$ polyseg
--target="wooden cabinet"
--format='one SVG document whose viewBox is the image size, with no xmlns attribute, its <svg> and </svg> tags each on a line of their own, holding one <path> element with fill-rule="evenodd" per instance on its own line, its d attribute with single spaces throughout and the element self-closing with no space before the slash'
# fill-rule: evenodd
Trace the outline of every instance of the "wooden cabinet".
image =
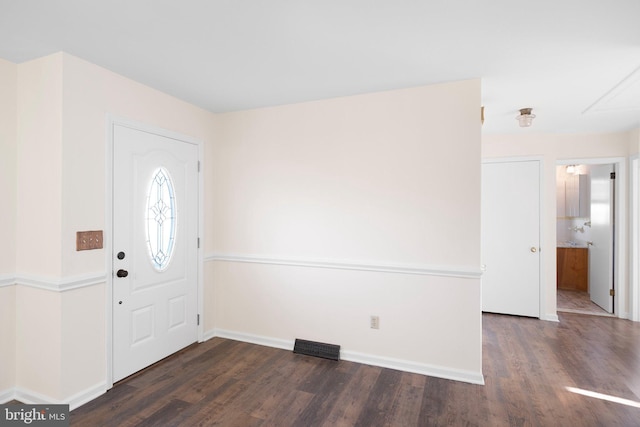
<svg viewBox="0 0 640 427">
<path fill-rule="evenodd" d="M 569 248 L 557 247 L 557 288 L 560 289 L 582 291 L 588 292 L 588 248 Z"/>
</svg>

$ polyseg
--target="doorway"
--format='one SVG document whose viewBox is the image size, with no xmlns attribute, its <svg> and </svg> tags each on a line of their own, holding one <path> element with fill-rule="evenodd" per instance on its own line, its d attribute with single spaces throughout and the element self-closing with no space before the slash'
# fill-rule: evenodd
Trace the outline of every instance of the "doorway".
<svg viewBox="0 0 640 427">
<path fill-rule="evenodd" d="M 481 215 L 481 246 L 483 270 L 482 285 L 482 311 L 487 312 L 533 317 L 540 317 L 541 298 L 540 279 L 540 179 L 541 161 L 534 159 L 501 159 L 497 160 L 484 160 L 482 164 Z"/>
<path fill-rule="evenodd" d="M 616 274 L 618 264 L 617 256 L 619 244 L 616 239 L 616 223 L 619 216 L 617 212 L 620 202 L 615 196 L 620 192 L 618 184 L 620 163 L 610 163 L 603 159 L 602 163 L 594 160 L 556 165 L 556 186 L 557 214 L 556 227 L 557 247 L 556 252 L 557 268 L 556 273 L 557 311 L 574 312 L 586 314 L 611 316 L 619 314 L 618 304 L 623 300 L 623 295 L 616 295 L 618 286 Z"/>
<path fill-rule="evenodd" d="M 110 220 L 108 262 L 113 272 L 110 283 L 108 301 L 110 350 L 108 359 L 111 383 L 118 381 L 197 341 L 199 329 L 200 258 L 199 254 L 200 204 L 200 186 L 199 169 L 200 148 L 198 143 L 164 131 L 123 122 L 113 122 L 110 127 L 111 177 Z"/>
</svg>

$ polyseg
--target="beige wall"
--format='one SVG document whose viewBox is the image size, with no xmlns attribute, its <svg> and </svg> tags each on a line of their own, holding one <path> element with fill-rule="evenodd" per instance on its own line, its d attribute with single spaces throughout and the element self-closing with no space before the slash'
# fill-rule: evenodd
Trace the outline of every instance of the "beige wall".
<svg viewBox="0 0 640 427">
<path fill-rule="evenodd" d="M 482 135 L 482 158 L 517 157 L 524 157 L 533 156 L 542 158 L 544 167 L 542 192 L 543 198 L 542 205 L 544 209 L 541 220 L 541 233 L 544 244 L 542 261 L 544 268 L 542 279 L 545 287 L 546 305 L 546 312 L 541 314 L 542 318 L 553 319 L 556 314 L 556 255 L 555 251 L 556 241 L 556 167 L 558 161 L 576 159 L 590 159 L 622 157 L 626 159 L 633 150 L 633 136 L 637 131 L 628 132 L 601 134 L 545 134 L 529 133 L 505 135 Z M 624 288 L 628 289 L 628 283 L 624 282 Z M 626 258 L 626 244 L 623 253 Z"/>
<path fill-rule="evenodd" d="M 640 128 L 631 131 L 628 133 L 629 137 L 630 145 L 630 154 L 633 155 L 637 155 L 640 151 Z"/>
<path fill-rule="evenodd" d="M 75 231 L 109 228 L 105 221 L 106 135 L 107 114 L 180 133 L 204 142 L 205 215 L 204 248 L 207 253 L 313 258 L 460 271 L 479 271 L 479 218 L 480 130 L 477 124 L 481 84 L 476 80 L 217 116 L 67 54 L 60 53 L 16 66 L 16 187 L 17 237 L 15 269 L 9 264 L 7 273 L 58 283 L 79 277 L 105 275 L 105 250 L 75 252 Z M 361 353 L 388 360 L 394 359 L 481 379 L 481 327 L 479 278 L 453 277 L 263 265 L 210 261 L 204 267 L 204 320 L 207 331 L 223 330 L 289 340 L 298 337 L 339 342 L 353 354 Z M 7 338 L 14 330 L 15 351 L 0 352 L 9 365 L 15 360 L 15 388 L 34 398 L 64 401 L 84 398 L 106 384 L 105 283 L 64 291 L 45 290 L 19 283 L 1 288 L 3 316 L 9 316 Z M 367 326 L 372 313 L 381 317 L 381 330 L 373 331 Z M 0 64 L 0 71 L 8 69 L 11 76 L 13 64 Z M 453 163 L 463 172 L 449 174 Z M 0 381 L 12 382 L 11 376 L 0 376 Z"/>
<path fill-rule="evenodd" d="M 472 80 L 227 114 L 220 116 L 220 144 L 213 158 L 214 230 L 214 253 L 223 256 L 288 258 L 345 263 L 416 265 L 423 267 L 465 269 L 479 272 L 480 258 L 480 80 Z M 293 342 L 296 337 L 340 344 L 344 351 L 468 372 L 481 375 L 481 325 L 479 279 L 386 273 L 257 264 L 212 260 L 216 299 L 214 328 L 226 331 Z M 381 329 L 373 332 L 369 327 L 369 315 L 380 315 Z"/>
<path fill-rule="evenodd" d="M 181 133 L 209 144 L 213 141 L 215 119 L 213 114 L 67 54 L 60 53 L 17 65 L 17 212 L 18 246 L 14 272 L 20 278 L 35 278 L 49 285 L 88 276 L 97 277 L 107 275 L 105 250 L 76 252 L 75 247 L 75 232 L 85 230 L 107 230 L 109 225 L 105 223 L 106 195 L 106 143 L 108 114 Z M 18 284 L 14 287 L 0 288 L 4 297 L 15 298 L 15 323 L 18 331 L 15 348 L 15 388 L 29 398 L 68 401 L 72 398 L 80 400 L 106 386 L 105 283 L 59 292 Z M 211 149 L 206 147 L 204 164 Z M 0 351 L 0 358 L 12 361 Z M 204 202 L 211 204 L 208 195 Z"/>
<path fill-rule="evenodd" d="M 63 122 L 62 189 L 62 240 L 63 275 L 68 276 L 104 271 L 105 251 L 75 251 L 75 233 L 82 230 L 105 229 L 105 194 L 106 118 L 108 114 L 182 134 L 204 142 L 205 150 L 205 168 L 214 138 L 215 121 L 213 114 L 160 92 L 70 55 L 60 54 L 63 59 L 64 71 L 63 79 L 64 87 L 63 97 L 64 107 Z M 211 203 L 208 191 L 205 187 L 205 203 Z"/>
<path fill-rule="evenodd" d="M 0 199 L 4 201 L 0 210 L 0 236 L 2 236 L 2 245 L 0 245 L 0 277 L 4 274 L 11 274 L 15 273 L 16 231 L 16 185 L 17 173 L 16 152 L 17 148 L 16 139 L 17 111 L 17 66 L 0 58 Z"/>
<path fill-rule="evenodd" d="M 35 397 L 58 400 L 64 398 L 61 394 L 62 370 L 61 349 L 62 345 L 61 338 L 62 334 L 61 325 L 61 293 L 39 289 L 33 287 L 17 285 L 16 290 L 16 382 L 15 387 L 21 392 L 25 392 Z M 77 343 L 78 348 L 82 348 L 82 343 Z"/>
<path fill-rule="evenodd" d="M 0 236 L 2 236 L 2 245 L 0 245 L 0 344 L 0 396 L 7 390 L 13 387 L 15 380 L 15 341 L 16 337 L 15 314 L 15 286 L 10 285 L 15 272 L 16 234 L 16 182 L 17 176 L 16 166 L 17 76 L 17 69 L 16 65 L 0 59 L 0 198 L 3 202 L 0 211 Z"/>
<path fill-rule="evenodd" d="M 4 401 L 2 397 L 4 393 L 10 393 L 10 390 L 15 386 L 16 350 L 16 286 L 2 286 L 0 289 L 0 341 L 2 344 L 0 347 L 0 402 Z M 6 399 L 11 398 L 7 394 Z"/>
<path fill-rule="evenodd" d="M 17 132 L 17 232 L 16 273 L 47 277 L 60 277 L 62 265 L 60 248 L 62 212 L 61 208 L 62 142 L 62 55 L 55 55 L 18 65 Z"/>
</svg>

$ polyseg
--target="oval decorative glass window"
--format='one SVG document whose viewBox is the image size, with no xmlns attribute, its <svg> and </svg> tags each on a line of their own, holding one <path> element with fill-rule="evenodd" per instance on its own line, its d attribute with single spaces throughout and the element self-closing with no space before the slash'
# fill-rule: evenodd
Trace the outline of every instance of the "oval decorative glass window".
<svg viewBox="0 0 640 427">
<path fill-rule="evenodd" d="M 148 194 L 146 210 L 146 235 L 149 253 L 152 264 L 157 271 L 162 271 L 167 268 L 171 259 L 175 240 L 176 222 L 176 211 L 174 189 L 170 176 L 167 170 L 161 167 L 153 172 Z"/>
</svg>

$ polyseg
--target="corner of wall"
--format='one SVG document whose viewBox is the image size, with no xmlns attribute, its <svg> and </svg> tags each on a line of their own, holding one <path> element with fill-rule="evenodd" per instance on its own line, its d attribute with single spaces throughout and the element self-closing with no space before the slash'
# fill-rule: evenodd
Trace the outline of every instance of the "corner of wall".
<svg viewBox="0 0 640 427">
<path fill-rule="evenodd" d="M 16 285 L 10 285 L 8 286 L 0 286 L 0 343 L 3 343 L 0 347 L 0 378 L 0 403 L 13 399 L 13 391 L 16 381 L 16 321 Z"/>
<path fill-rule="evenodd" d="M 0 234 L 2 238 L 2 245 L 0 245 L 0 274 L 15 274 L 16 260 L 16 239 L 17 167 L 16 163 L 17 157 L 17 65 L 7 61 L 0 59 L 0 117 L 3 117 L 0 121 L 0 161 L 0 198 L 4 209 L 0 209 Z"/>
</svg>

